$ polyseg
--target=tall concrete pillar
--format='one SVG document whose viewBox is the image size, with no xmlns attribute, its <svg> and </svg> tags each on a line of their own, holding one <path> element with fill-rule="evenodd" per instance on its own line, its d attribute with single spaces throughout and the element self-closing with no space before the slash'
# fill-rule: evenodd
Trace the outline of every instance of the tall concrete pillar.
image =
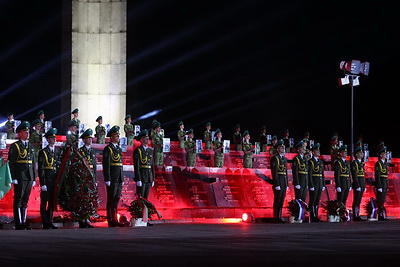
<svg viewBox="0 0 400 267">
<path fill-rule="evenodd" d="M 94 128 L 97 124 L 95 120 L 99 115 L 103 116 L 103 123 L 110 123 L 111 126 L 116 125 L 123 126 L 126 110 L 126 34 L 127 6 L 126 0 L 72 0 L 72 58 L 71 81 L 71 110 L 78 108 L 80 121 L 85 124 L 85 128 Z"/>
</svg>

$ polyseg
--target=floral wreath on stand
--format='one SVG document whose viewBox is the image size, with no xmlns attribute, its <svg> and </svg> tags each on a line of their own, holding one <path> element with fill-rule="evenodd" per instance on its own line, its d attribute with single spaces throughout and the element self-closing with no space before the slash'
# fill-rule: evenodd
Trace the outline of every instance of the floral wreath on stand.
<svg viewBox="0 0 400 267">
<path fill-rule="evenodd" d="M 367 214 L 368 221 L 369 220 L 377 220 L 378 216 L 378 207 L 377 207 L 375 198 L 371 197 L 370 199 L 364 207 Z"/>
<path fill-rule="evenodd" d="M 335 216 L 339 216 L 341 220 L 342 221 L 346 221 L 344 222 L 350 221 L 351 218 L 349 210 L 346 207 L 343 203 L 338 200 L 328 200 L 322 206 L 325 210 L 326 211 L 328 216 L 330 215 Z"/>
<path fill-rule="evenodd" d="M 287 206 L 289 214 L 297 221 L 304 221 L 306 216 L 308 213 L 308 206 L 305 202 L 300 199 L 292 199 L 289 203 L 288 201 L 288 206 Z"/>
<path fill-rule="evenodd" d="M 143 222 L 147 222 L 147 219 L 151 219 L 153 215 L 157 214 L 158 218 L 162 218 L 161 214 L 160 214 L 152 203 L 146 199 L 143 198 L 140 194 L 136 193 L 136 199 L 131 202 L 127 209 L 127 210 L 130 214 L 133 220 L 134 219 L 143 218 Z"/>
</svg>

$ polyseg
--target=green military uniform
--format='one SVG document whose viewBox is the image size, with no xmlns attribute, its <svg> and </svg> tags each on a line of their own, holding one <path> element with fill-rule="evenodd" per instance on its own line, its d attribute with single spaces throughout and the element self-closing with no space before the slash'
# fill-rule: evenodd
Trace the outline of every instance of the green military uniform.
<svg viewBox="0 0 400 267">
<path fill-rule="evenodd" d="M 103 149 L 103 162 L 102 160 L 104 180 L 107 186 L 107 202 L 106 207 L 108 226 L 111 227 L 122 226 L 117 219 L 117 214 L 118 204 L 121 196 L 122 190 L 122 184 L 124 180 L 123 172 L 122 153 L 122 149 L 116 144 L 111 142 Z M 119 134 L 119 126 L 113 126 L 108 133 L 106 137 L 110 137 L 114 134 Z"/>
<path fill-rule="evenodd" d="M 313 155 L 308 162 L 308 176 L 309 198 L 309 205 L 311 220 L 313 222 L 319 222 L 318 216 L 318 212 L 319 204 L 322 192 L 325 188 L 325 183 L 324 168 L 323 161 Z M 313 151 L 320 149 L 320 144 L 316 143 L 311 149 Z"/>
<path fill-rule="evenodd" d="M 385 206 L 384 206 L 387 195 L 388 189 L 388 173 L 389 175 L 388 163 L 386 159 L 382 160 L 383 159 L 379 158 L 375 165 L 375 178 L 376 198 L 378 209 L 378 220 L 387 220 L 387 216 Z M 383 153 L 387 153 L 387 149 L 384 145 L 379 151 L 379 156 Z"/>
<path fill-rule="evenodd" d="M 28 141 L 24 141 L 20 139 L 10 145 L 8 160 L 11 174 L 14 186 L 14 201 L 13 205 L 14 215 L 15 229 L 18 230 L 31 229 L 26 224 L 26 212 L 32 187 L 35 182 L 35 163 L 33 160 L 33 155 L 31 146 Z M 18 133 L 21 131 L 29 131 L 30 125 L 28 121 L 23 121 L 16 129 Z"/>
<path fill-rule="evenodd" d="M 7 139 L 15 139 L 15 122 L 13 119 L 12 121 L 8 120 L 7 121 L 5 124 L 6 131 L 7 135 Z"/>
<path fill-rule="evenodd" d="M 353 189 L 353 203 L 352 207 L 353 213 L 353 220 L 358 221 L 362 221 L 361 217 L 360 216 L 360 206 L 362 199 L 363 194 L 366 188 L 365 177 L 364 162 L 363 160 L 355 159 L 350 163 L 352 181 Z M 360 152 L 363 152 L 362 147 L 357 147 L 354 152 L 354 154 L 356 154 Z"/>
<path fill-rule="evenodd" d="M 283 139 L 285 147 L 285 151 L 286 153 L 290 153 L 291 152 L 290 149 L 291 148 L 290 145 L 289 130 L 287 129 L 285 129 L 283 133 L 284 135 Z"/>
<path fill-rule="evenodd" d="M 186 133 L 184 129 L 179 129 L 177 133 L 178 140 L 179 142 L 179 146 L 180 148 L 184 148 L 185 146 L 185 137 Z M 181 120 L 178 125 L 179 128 L 180 126 L 184 124 L 183 123 Z"/>
<path fill-rule="evenodd" d="M 246 140 L 245 140 L 242 145 L 242 147 L 244 154 L 244 158 L 243 167 L 246 168 L 252 168 L 253 156 L 253 147 L 252 143 Z M 245 137 L 250 134 L 249 133 L 247 130 L 243 133 L 244 138 Z"/>
<path fill-rule="evenodd" d="M 40 211 L 43 227 L 45 229 L 54 229 L 58 228 L 53 225 L 53 220 L 54 194 L 55 187 L 57 176 L 58 169 L 61 161 L 61 149 L 57 147 L 48 145 L 45 148 L 39 151 L 38 160 L 38 168 L 39 180 L 41 188 L 40 197 Z M 44 136 L 48 139 L 49 138 L 56 138 L 57 128 L 52 128 L 47 131 Z"/>
<path fill-rule="evenodd" d="M 42 110 L 40 110 L 37 115 L 39 121 L 40 127 L 41 125 L 40 133 L 43 134 L 45 133 L 45 125 L 44 120 L 43 120 L 39 117 L 44 114 L 44 111 Z"/>
<path fill-rule="evenodd" d="M 275 140 L 277 140 L 277 136 L 275 134 L 271 139 L 272 145 L 271 145 L 269 150 L 270 156 L 274 156 L 276 153 L 275 145 L 276 143 L 274 145 Z"/>
<path fill-rule="evenodd" d="M 81 123 L 79 119 L 74 117 L 73 117 L 70 122 L 71 125 L 72 122 L 76 122 L 75 123 L 77 127 L 77 129 L 75 135 L 78 136 L 79 136 L 79 127 Z M 73 114 L 77 113 L 79 112 L 78 108 L 76 108 L 70 113 Z"/>
<path fill-rule="evenodd" d="M 42 147 L 42 134 L 40 133 L 35 130 L 31 132 L 29 140 L 30 143 L 33 151 L 34 159 L 35 162 L 38 162 L 38 154 Z M 40 123 L 41 122 L 37 119 L 31 124 L 34 126 Z"/>
<path fill-rule="evenodd" d="M 78 146 L 78 136 L 77 132 L 68 131 L 66 137 L 66 146 L 71 147 L 77 148 Z M 75 126 L 78 127 L 77 121 L 71 120 L 69 124 L 69 127 Z"/>
<path fill-rule="evenodd" d="M 161 123 L 156 120 L 153 120 L 152 123 L 152 128 L 150 132 L 150 140 L 153 140 L 155 133 L 156 135 L 155 127 L 156 125 L 161 124 Z"/>
<path fill-rule="evenodd" d="M 332 169 L 334 168 L 334 164 L 337 158 L 338 158 L 339 150 L 339 146 L 333 142 L 337 141 L 337 137 L 335 134 L 331 139 L 331 143 L 332 143 L 329 150 L 330 150 L 331 160 L 331 165 Z"/>
<path fill-rule="evenodd" d="M 293 158 L 292 165 L 293 186 L 295 187 L 295 198 L 298 199 L 302 199 L 300 200 L 306 201 L 307 190 L 308 182 L 308 164 L 307 160 L 304 155 L 298 154 Z M 301 141 L 296 144 L 295 148 L 303 147 L 304 143 Z"/>
<path fill-rule="evenodd" d="M 163 136 L 155 130 L 157 128 L 161 126 L 160 122 L 158 122 L 153 126 L 155 131 L 152 141 L 152 146 L 154 149 L 154 157 L 155 165 L 158 166 L 163 166 L 164 157 L 163 146 Z"/>
<path fill-rule="evenodd" d="M 337 200 L 341 202 L 346 206 L 346 204 L 349 192 L 351 188 L 350 173 L 350 165 L 348 161 L 342 158 L 339 158 L 335 161 L 334 166 L 334 175 L 337 192 Z M 347 151 L 347 147 L 348 146 L 344 145 L 339 148 L 339 153 L 342 151 Z M 337 189 L 340 188 L 340 190 Z"/>
<path fill-rule="evenodd" d="M 127 122 L 128 119 L 131 118 L 131 115 L 128 114 L 125 119 L 126 123 L 125 122 L 124 129 L 125 135 L 127 139 L 127 145 L 133 145 L 134 133 L 134 126 L 130 123 Z"/>
<path fill-rule="evenodd" d="M 134 169 L 136 185 L 136 192 L 142 196 L 143 198 L 147 199 L 149 195 L 151 187 L 154 185 L 155 175 L 155 171 L 153 157 L 154 151 L 153 153 L 153 148 L 148 147 L 143 145 L 136 148 L 133 153 L 134 159 Z M 148 132 L 146 129 L 141 131 L 137 137 L 137 140 L 140 141 L 144 137 L 148 137 Z"/>
<path fill-rule="evenodd" d="M 87 160 L 88 166 L 90 169 L 92 173 L 95 180 L 96 180 L 97 165 L 96 160 L 96 155 L 95 151 L 92 147 L 88 147 L 85 145 L 83 145 L 80 149 L 79 147 L 79 151 L 83 157 Z M 93 135 L 93 133 L 92 129 L 88 128 L 81 136 L 80 138 L 83 140 L 87 138 L 93 138 L 92 133 Z"/>
<path fill-rule="evenodd" d="M 185 141 L 185 148 L 187 155 L 186 157 L 187 161 L 187 166 L 192 167 L 194 167 L 196 163 L 196 141 L 189 137 L 187 141 Z M 191 129 L 186 133 L 190 134 L 193 134 L 193 129 Z"/>
<path fill-rule="evenodd" d="M 95 128 L 95 136 L 97 139 L 97 143 L 100 144 L 105 144 L 106 130 L 106 129 L 103 125 L 99 123 Z M 102 116 L 99 116 L 96 120 L 96 122 L 100 122 L 98 121 L 102 120 Z"/>
<path fill-rule="evenodd" d="M 205 149 L 212 149 L 212 132 L 210 130 L 206 129 L 204 132 L 203 137 L 203 139 L 205 143 Z M 210 127 L 211 126 L 211 122 L 207 122 L 205 126 L 208 127 Z"/>
<path fill-rule="evenodd" d="M 232 142 L 236 151 L 242 151 L 242 134 L 240 132 L 240 124 L 237 124 L 235 127 L 235 131 L 232 138 Z"/>
<path fill-rule="evenodd" d="M 223 146 L 223 142 L 222 140 L 218 140 L 218 138 L 216 138 L 213 143 L 214 145 L 214 167 L 217 167 L 222 168 L 224 165 L 224 155 Z M 217 135 L 217 134 L 221 132 L 219 128 L 215 132 L 216 137 Z"/>
<path fill-rule="evenodd" d="M 274 198 L 273 209 L 274 215 L 276 222 L 285 222 L 281 218 L 282 214 L 282 210 L 284 202 L 286 196 L 286 192 L 288 184 L 287 165 L 287 160 L 283 154 L 277 154 L 271 158 L 271 173 L 273 180 L 273 186 Z M 276 150 L 280 146 L 285 146 L 282 139 L 276 143 L 275 148 Z"/>
<path fill-rule="evenodd" d="M 261 152 L 265 152 L 267 151 L 268 141 L 266 133 L 266 126 L 262 126 L 261 128 L 261 132 L 259 137 L 259 141 L 261 150 Z"/>
</svg>

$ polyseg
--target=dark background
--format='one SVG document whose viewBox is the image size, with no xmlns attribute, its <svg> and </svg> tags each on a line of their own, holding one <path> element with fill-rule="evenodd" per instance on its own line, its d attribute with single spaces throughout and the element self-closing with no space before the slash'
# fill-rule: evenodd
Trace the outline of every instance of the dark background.
<svg viewBox="0 0 400 267">
<path fill-rule="evenodd" d="M 134 119 L 156 110 L 160 111 L 156 116 L 134 122 L 148 129 L 153 119 L 160 120 L 167 136 L 175 140 L 179 121 L 184 121 L 186 129 L 193 128 L 197 139 L 201 138 L 205 123 L 211 120 L 213 130 L 220 127 L 226 140 L 231 138 L 234 125 L 240 122 L 242 131 L 249 130 L 253 142 L 257 141 L 261 125 L 266 125 L 268 133 L 282 137 L 283 130 L 288 128 L 297 142 L 307 130 L 311 133 L 311 138 L 323 144 L 323 152 L 327 152 L 330 138 L 336 132 L 346 144 L 350 144 L 350 123 L 351 89 L 347 86 L 339 86 L 336 80 L 344 74 L 339 68 L 340 61 L 356 59 L 371 62 L 370 76 L 361 78 L 361 85 L 354 90 L 355 139 L 361 133 L 373 152 L 382 139 L 396 157 L 399 152 L 397 105 L 400 49 L 399 18 L 396 9 L 385 2 L 335 2 L 331 4 L 324 1 L 263 1 L 257 0 L 231 1 L 128 0 L 127 89 L 127 111 Z M 44 109 L 47 119 L 53 120 L 53 125 L 58 128 L 61 100 L 62 1 L 32 1 L 0 0 L 0 21 L 2 36 L 0 44 L 0 118 L 4 122 L 7 112 L 14 111 L 16 119 L 33 121 L 39 109 Z"/>
</svg>

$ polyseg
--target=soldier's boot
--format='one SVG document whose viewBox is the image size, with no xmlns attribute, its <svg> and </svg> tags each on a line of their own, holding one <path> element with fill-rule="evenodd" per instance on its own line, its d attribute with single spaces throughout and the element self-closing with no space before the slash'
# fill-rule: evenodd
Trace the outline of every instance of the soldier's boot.
<svg viewBox="0 0 400 267">
<path fill-rule="evenodd" d="M 45 207 L 41 206 L 40 209 L 40 213 L 42 221 L 42 225 L 43 229 L 50 229 L 48 219 L 47 213 L 45 209 Z"/>
<path fill-rule="evenodd" d="M 359 212 L 359 207 L 353 207 L 353 221 L 363 221 L 365 220 L 361 218 Z"/>
<path fill-rule="evenodd" d="M 284 219 L 283 221 L 281 217 L 282 212 L 282 208 L 276 208 L 275 215 L 275 222 L 278 223 L 285 223 Z"/>
<path fill-rule="evenodd" d="M 14 216 L 15 230 L 25 230 L 25 227 L 22 222 L 21 216 L 21 212 L 20 208 L 14 208 Z"/>
<path fill-rule="evenodd" d="M 23 208 L 25 207 L 21 208 L 20 207 L 21 221 L 22 225 L 24 226 L 26 230 L 31 230 L 32 228 L 27 225 L 26 220 L 27 212 L 27 208 Z"/>
<path fill-rule="evenodd" d="M 112 208 L 108 207 L 106 209 L 107 217 L 108 227 L 116 227 L 115 220 L 114 222 L 113 217 Z"/>
<path fill-rule="evenodd" d="M 114 218 L 113 216 L 114 219 L 113 219 L 115 223 L 116 226 L 119 227 L 123 227 L 126 225 L 121 223 L 118 221 L 117 214 L 117 208 L 114 208 L 113 210 L 113 214 Z"/>
<path fill-rule="evenodd" d="M 383 219 L 384 220 L 389 220 L 387 217 L 386 209 L 387 208 L 383 207 L 383 213 L 382 211 Z"/>
</svg>

